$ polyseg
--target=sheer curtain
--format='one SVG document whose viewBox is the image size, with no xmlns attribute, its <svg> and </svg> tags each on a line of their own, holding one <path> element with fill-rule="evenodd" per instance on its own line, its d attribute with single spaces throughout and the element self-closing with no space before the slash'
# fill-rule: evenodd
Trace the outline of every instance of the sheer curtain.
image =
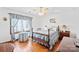
<svg viewBox="0 0 79 59">
<path fill-rule="evenodd" d="M 11 38 L 14 39 L 24 39 L 28 36 L 32 36 L 32 18 L 27 16 L 18 15 L 16 14 L 11 14 L 10 12 L 9 16 L 10 14 L 10 26 Z"/>
</svg>

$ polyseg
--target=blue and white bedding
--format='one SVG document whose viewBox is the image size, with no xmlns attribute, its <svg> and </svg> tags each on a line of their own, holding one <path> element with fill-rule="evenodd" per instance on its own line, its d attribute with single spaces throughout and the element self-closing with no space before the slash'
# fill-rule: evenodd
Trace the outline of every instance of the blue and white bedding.
<svg viewBox="0 0 79 59">
<path fill-rule="evenodd" d="M 48 29 L 45 29 L 45 31 L 42 27 L 40 30 L 34 29 L 33 28 L 33 32 L 41 33 L 44 34 L 48 35 Z"/>
<path fill-rule="evenodd" d="M 51 49 L 56 42 L 57 42 L 59 35 L 59 33 L 58 28 L 53 28 L 52 30 L 51 28 L 48 35 L 48 29 L 46 30 L 47 29 L 43 30 L 45 29 L 39 30 L 33 30 L 33 37 L 40 38 L 45 41 L 48 42 L 48 46 L 49 44 Z M 43 34 L 47 35 L 48 36 L 40 35 Z"/>
<path fill-rule="evenodd" d="M 50 34 L 50 42 L 49 40 L 50 49 L 54 48 L 53 47 L 54 44 L 55 46 L 55 44 L 58 40 L 59 36 L 59 32 L 58 31 L 54 31 L 54 32 Z"/>
</svg>

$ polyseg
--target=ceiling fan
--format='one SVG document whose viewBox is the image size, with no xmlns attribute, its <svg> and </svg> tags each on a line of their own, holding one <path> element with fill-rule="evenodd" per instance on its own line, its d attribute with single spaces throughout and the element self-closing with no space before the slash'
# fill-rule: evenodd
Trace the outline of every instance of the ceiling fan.
<svg viewBox="0 0 79 59">
<path fill-rule="evenodd" d="M 35 9 L 34 8 L 34 12 L 35 12 L 40 16 L 47 15 L 48 13 L 48 8 L 46 7 L 40 7 Z"/>
</svg>

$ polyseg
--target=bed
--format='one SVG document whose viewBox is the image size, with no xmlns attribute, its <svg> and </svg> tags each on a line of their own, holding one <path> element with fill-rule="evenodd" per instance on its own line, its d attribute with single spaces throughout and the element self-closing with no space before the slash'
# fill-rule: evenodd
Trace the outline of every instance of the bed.
<svg viewBox="0 0 79 59">
<path fill-rule="evenodd" d="M 48 48 L 52 49 L 55 44 L 57 41 L 59 37 L 59 27 L 52 27 L 54 28 L 46 29 L 42 28 L 38 29 L 33 29 L 33 35 L 32 33 L 33 37 L 33 41 L 34 41 Z"/>
</svg>

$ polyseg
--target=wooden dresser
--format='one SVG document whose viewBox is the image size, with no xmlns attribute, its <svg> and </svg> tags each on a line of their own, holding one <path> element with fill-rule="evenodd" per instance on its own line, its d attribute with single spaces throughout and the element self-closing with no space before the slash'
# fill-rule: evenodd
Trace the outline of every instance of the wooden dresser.
<svg viewBox="0 0 79 59">
<path fill-rule="evenodd" d="M 66 37 L 70 37 L 70 31 L 67 31 L 63 32 L 65 31 L 60 31 L 60 34 L 59 39 L 61 39 L 65 36 Z"/>
</svg>

